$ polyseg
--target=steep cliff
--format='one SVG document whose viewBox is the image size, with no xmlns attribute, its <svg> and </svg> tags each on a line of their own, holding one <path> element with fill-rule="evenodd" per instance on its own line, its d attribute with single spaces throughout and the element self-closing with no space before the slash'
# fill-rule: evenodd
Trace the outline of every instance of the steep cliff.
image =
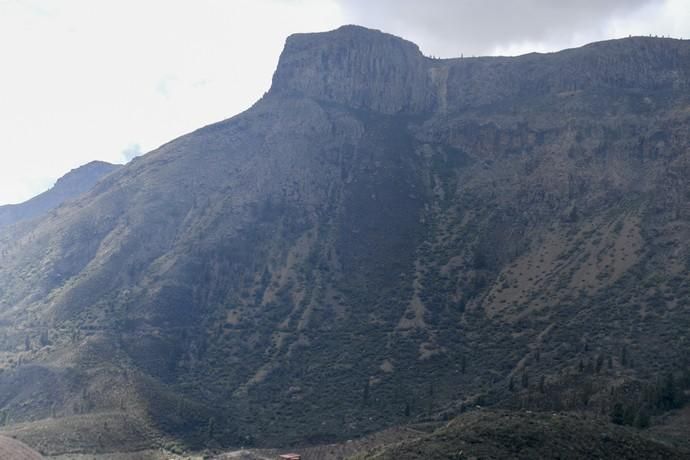
<svg viewBox="0 0 690 460">
<path fill-rule="evenodd" d="M 628 91 L 634 95 L 646 91 L 673 93 L 687 90 L 690 85 L 690 57 L 687 44 L 680 40 L 638 37 L 597 43 L 581 48 L 545 55 L 535 53 L 518 57 L 491 57 L 448 59 L 434 59 L 423 56 L 415 44 L 390 35 L 356 26 L 346 26 L 327 34 L 295 34 L 288 39 L 273 79 L 272 93 L 307 97 L 388 114 L 407 114 L 428 115 L 432 112 L 460 112 L 484 108 L 490 110 L 510 108 L 520 110 L 519 104 L 532 108 L 533 100 L 553 102 L 548 111 L 557 111 L 560 104 L 568 110 L 579 109 L 600 113 L 591 96 L 617 97 Z"/>
<path fill-rule="evenodd" d="M 422 55 L 417 46 L 394 36 L 356 26 L 346 26 L 327 34 L 298 34 L 289 36 L 273 79 L 272 93 L 309 97 L 320 100 L 343 104 L 351 107 L 372 110 L 388 114 L 428 112 L 433 109 L 435 102 L 426 58 Z"/>
</svg>

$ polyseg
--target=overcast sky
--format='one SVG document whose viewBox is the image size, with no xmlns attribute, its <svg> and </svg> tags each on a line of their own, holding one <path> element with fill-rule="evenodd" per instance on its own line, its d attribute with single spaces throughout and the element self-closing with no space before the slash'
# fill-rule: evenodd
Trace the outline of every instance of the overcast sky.
<svg viewBox="0 0 690 460">
<path fill-rule="evenodd" d="M 330 30 L 344 24 L 355 23 L 384 30 L 416 42 L 425 54 L 444 57 L 554 51 L 603 39 L 636 35 L 690 37 L 690 0 L 681 0 L 296 0 L 0 0 L 0 204 L 22 201 L 50 187 L 56 179 L 74 167 L 96 159 L 120 164 L 186 132 L 244 111 L 267 90 L 285 38 L 292 33 Z"/>
</svg>

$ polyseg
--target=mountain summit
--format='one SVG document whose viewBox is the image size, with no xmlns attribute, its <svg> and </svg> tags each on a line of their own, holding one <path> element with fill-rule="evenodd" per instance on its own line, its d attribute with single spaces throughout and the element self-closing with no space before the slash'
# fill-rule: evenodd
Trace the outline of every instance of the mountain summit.
<svg viewBox="0 0 690 460">
<path fill-rule="evenodd" d="M 273 79 L 271 93 L 302 96 L 390 114 L 424 112 L 431 110 L 434 105 L 434 95 L 430 90 L 427 60 L 413 43 L 385 33 L 356 26 L 344 26 L 330 33 L 298 34 L 289 36 Z"/>
<path fill-rule="evenodd" d="M 690 324 L 687 235 L 690 230 L 689 92 L 690 44 L 682 40 L 635 38 L 605 42 L 547 55 L 437 60 L 423 56 L 414 44 L 380 32 L 349 25 L 328 33 L 291 35 L 281 56 L 270 91 L 248 111 L 174 140 L 104 177 L 90 191 L 28 225 L 0 229 L 0 403 L 13 434 L 45 453 L 142 448 L 172 441 L 190 447 L 331 442 L 420 418 L 447 419 L 475 405 L 604 413 L 666 410 L 677 403 L 645 403 L 660 372 L 681 383 Z"/>
</svg>

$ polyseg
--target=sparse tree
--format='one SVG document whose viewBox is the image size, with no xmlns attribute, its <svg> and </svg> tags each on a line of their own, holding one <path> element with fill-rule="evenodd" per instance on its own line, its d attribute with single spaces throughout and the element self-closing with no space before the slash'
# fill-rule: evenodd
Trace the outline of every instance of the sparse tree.
<svg viewBox="0 0 690 460">
<path fill-rule="evenodd" d="M 428 412 L 431 414 L 433 412 L 434 394 L 434 390 L 433 383 L 429 383 L 428 394 Z"/>
<path fill-rule="evenodd" d="M 663 410 L 668 410 L 676 408 L 680 406 L 680 400 L 677 387 L 673 373 L 669 372 L 666 376 L 662 384 L 659 392 L 658 407 Z"/>
<path fill-rule="evenodd" d="M 207 436 L 207 440 L 209 441 L 213 439 L 215 434 L 215 418 L 213 417 L 209 417 L 207 424 L 207 430 L 206 434 Z"/>
<path fill-rule="evenodd" d="M 39 337 L 39 342 L 42 348 L 50 344 L 49 335 L 48 337 L 48 332 L 44 330 L 45 331 L 42 331 Z"/>
<path fill-rule="evenodd" d="M 612 423 L 620 425 L 624 425 L 624 408 L 622 403 L 616 402 L 613 407 L 610 414 L 610 419 Z"/>
<path fill-rule="evenodd" d="M 628 360 L 628 355 L 627 346 L 625 345 L 623 345 L 621 352 L 621 364 L 623 367 L 627 367 L 629 363 Z"/>
<path fill-rule="evenodd" d="M 637 413 L 634 422 L 634 426 L 639 429 L 649 428 L 650 424 L 650 417 L 647 411 L 643 407 Z"/>
<path fill-rule="evenodd" d="M 370 383 L 368 379 L 366 381 L 363 389 L 362 402 L 364 406 L 368 406 L 370 401 Z"/>
</svg>

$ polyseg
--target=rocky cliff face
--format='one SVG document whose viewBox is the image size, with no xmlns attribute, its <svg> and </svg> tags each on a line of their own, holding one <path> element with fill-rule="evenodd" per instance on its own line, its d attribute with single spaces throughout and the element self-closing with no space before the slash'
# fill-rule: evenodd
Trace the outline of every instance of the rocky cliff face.
<svg viewBox="0 0 690 460">
<path fill-rule="evenodd" d="M 429 73 L 427 60 L 414 44 L 390 35 L 356 26 L 346 26 L 326 35 L 320 34 L 297 34 L 288 38 L 274 77 L 271 91 L 275 93 L 299 95 L 389 114 L 429 112 L 435 105 L 435 96 L 431 90 L 431 77 Z"/>
<path fill-rule="evenodd" d="M 631 91 L 682 91 L 690 86 L 690 57 L 686 43 L 678 40 L 639 37 L 593 44 L 586 47 L 545 55 L 535 53 L 518 57 L 490 57 L 455 59 L 433 59 L 423 56 L 416 45 L 394 36 L 356 26 L 346 26 L 327 34 L 297 34 L 290 37 L 281 56 L 272 86 L 272 93 L 299 95 L 389 114 L 421 114 L 433 112 L 459 112 L 500 104 L 513 104 L 516 111 L 522 103 L 530 107 L 533 98 L 578 96 L 584 92 Z M 572 109 L 573 103 L 568 101 L 568 109 Z"/>
<path fill-rule="evenodd" d="M 54 416 L 65 424 L 34 424 L 36 440 L 63 436 L 58 426 L 127 426 L 122 416 L 139 419 L 137 430 L 112 432 L 108 442 L 139 447 L 152 439 L 178 439 L 193 445 L 224 442 L 238 445 L 324 440 L 353 436 L 417 416 L 450 416 L 470 403 L 607 412 L 621 394 L 633 405 L 635 392 L 624 385 L 649 381 L 658 372 L 681 372 L 690 297 L 687 286 L 688 184 L 688 42 L 638 38 L 602 43 L 559 53 L 512 58 L 426 59 L 413 44 L 379 32 L 348 26 L 329 33 L 292 36 L 286 43 L 270 92 L 247 112 L 172 141 L 103 179 L 87 194 L 29 225 L 0 231 L 1 404 L 16 423 Z"/>
</svg>

